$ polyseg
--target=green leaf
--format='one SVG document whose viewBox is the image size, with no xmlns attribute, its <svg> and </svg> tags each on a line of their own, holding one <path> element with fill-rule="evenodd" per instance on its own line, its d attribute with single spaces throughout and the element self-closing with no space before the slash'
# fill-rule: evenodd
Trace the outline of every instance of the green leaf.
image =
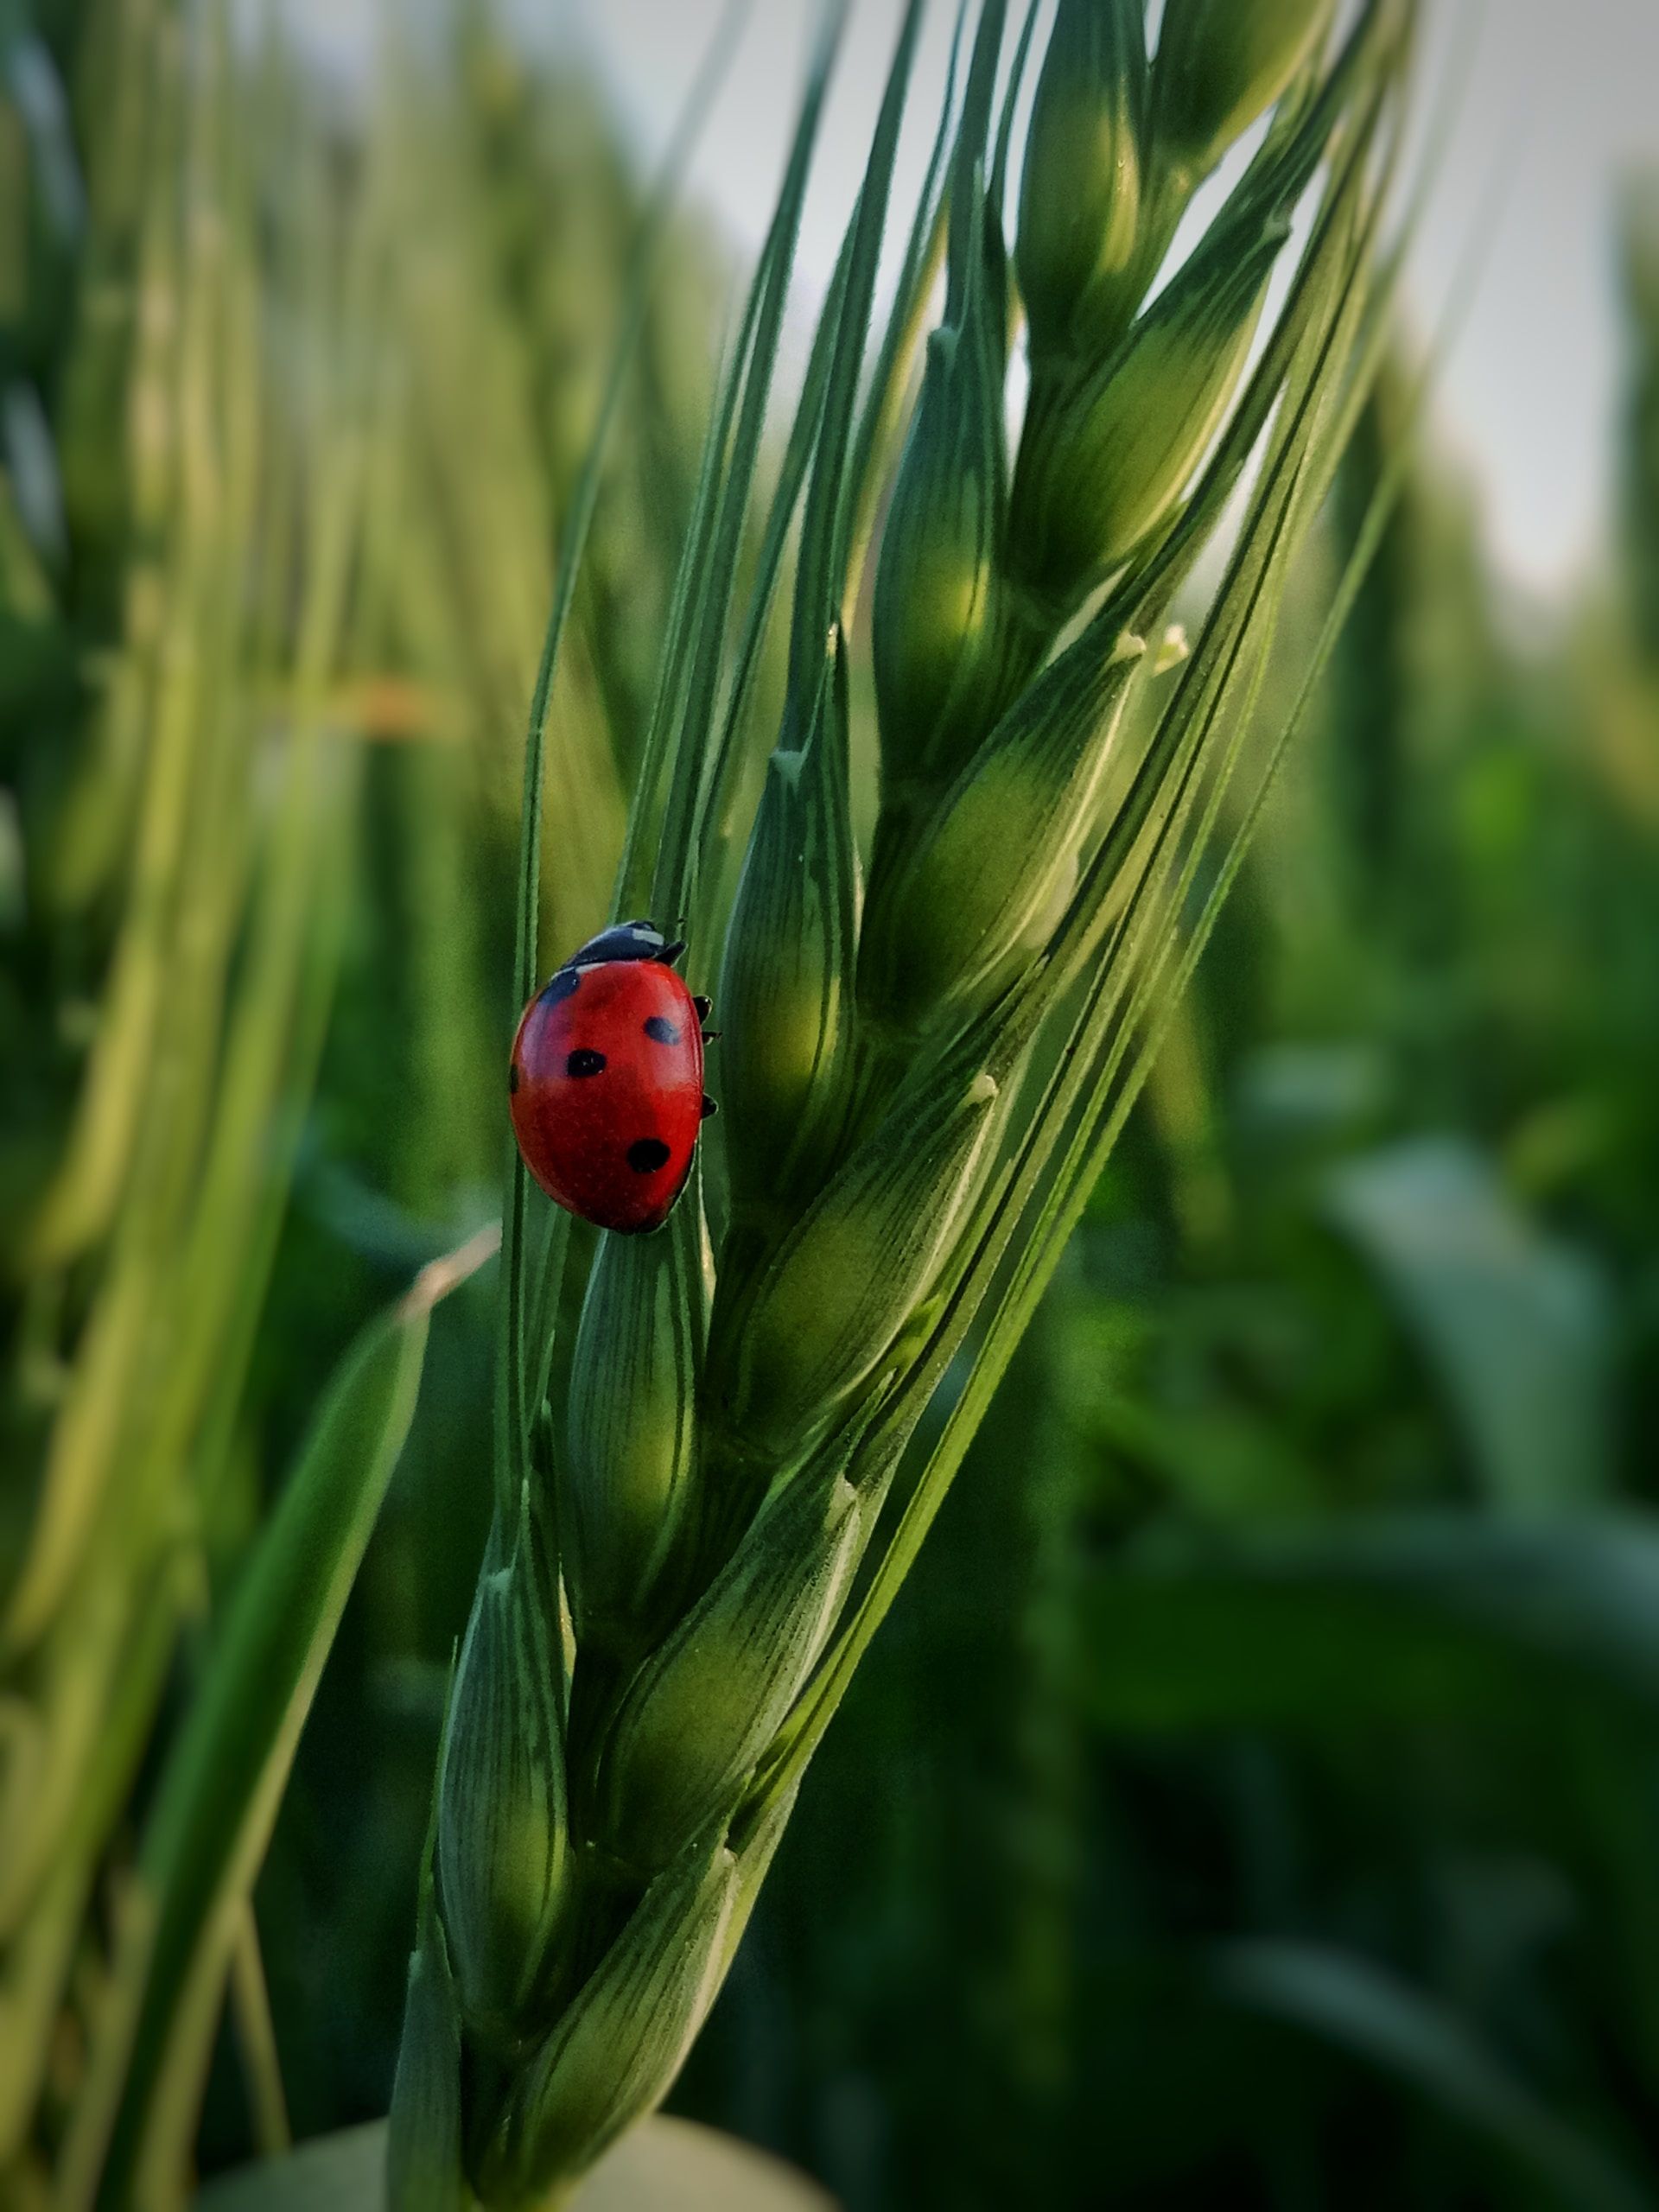
<svg viewBox="0 0 1659 2212">
<path fill-rule="evenodd" d="M 336 1372 L 272 1516 L 231 1603 L 198 1694 L 168 1760 L 145 1833 L 117 1959 L 117 1986 L 67 2157 L 63 2207 L 163 2200 L 186 2164 L 239 1916 L 263 1859 L 306 1717 L 415 1408 L 432 1304 L 493 1252 L 494 1231 L 424 1271 L 406 1297 L 363 1331 Z"/>
<path fill-rule="evenodd" d="M 789 2166 L 747 2145 L 685 2120 L 657 2116 L 631 2132 L 595 2168 L 570 2202 L 570 2212 L 834 2212 L 830 2198 Z M 385 2152 L 385 2123 L 378 2122 L 308 2143 L 290 2157 L 225 2177 L 203 2189 L 196 2201 L 197 2212 L 366 2212 L 380 2202 Z"/>
<path fill-rule="evenodd" d="M 1603 2148 L 1556 2114 L 1503 2061 L 1440 2003 L 1357 1955 L 1299 1942 L 1243 1942 L 1224 1948 L 1217 1959 L 1214 1979 L 1224 1998 L 1334 2045 L 1415 2092 L 1449 2120 L 1497 2152 L 1510 2179 L 1523 2177 L 1548 2202 L 1571 2212 L 1637 2212 L 1651 2200 L 1649 2190 L 1612 2161 Z"/>
<path fill-rule="evenodd" d="M 1462 1423 L 1485 1486 L 1496 1503 L 1533 1510 L 1579 1503 L 1607 1495 L 1611 1478 L 1609 1427 L 1611 1302 L 1605 1284 L 1587 1255 L 1537 1230 L 1505 1192 L 1488 1160 L 1467 1141 L 1447 1137 L 1419 1139 L 1342 1166 L 1329 1183 L 1330 1210 L 1389 1289 L 1438 1375 Z"/>
</svg>

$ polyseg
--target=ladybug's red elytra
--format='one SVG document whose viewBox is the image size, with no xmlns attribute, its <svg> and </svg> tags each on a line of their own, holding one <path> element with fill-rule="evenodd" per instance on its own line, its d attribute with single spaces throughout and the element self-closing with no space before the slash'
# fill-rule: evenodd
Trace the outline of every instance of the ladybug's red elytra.
<svg viewBox="0 0 1659 2212">
<path fill-rule="evenodd" d="M 703 1089 L 703 1020 L 709 1000 L 692 994 L 674 967 L 686 947 L 644 920 L 617 924 L 585 943 L 554 975 L 523 1012 L 510 1065 L 510 1109 L 518 1145 L 536 1182 L 559 1205 L 598 1226 L 625 1234 L 652 1231 L 666 1221 L 690 1174 L 702 1120 L 715 1109 Z"/>
</svg>

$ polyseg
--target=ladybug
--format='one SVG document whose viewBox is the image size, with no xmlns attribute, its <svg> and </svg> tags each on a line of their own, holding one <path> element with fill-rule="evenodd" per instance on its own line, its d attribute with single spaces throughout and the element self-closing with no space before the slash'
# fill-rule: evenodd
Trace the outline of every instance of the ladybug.
<svg viewBox="0 0 1659 2212">
<path fill-rule="evenodd" d="M 686 949 L 683 940 L 671 944 L 653 924 L 644 920 L 617 924 L 588 941 L 554 975 L 521 1015 L 509 1065 L 510 1111 L 519 1150 L 539 1186 L 560 1205 L 598 1226 L 627 1235 L 654 1230 L 666 1220 L 687 1180 L 702 1121 L 716 1109 L 703 1090 L 703 1044 L 715 1033 L 702 1028 L 711 1001 L 692 995 L 674 966 Z"/>
</svg>

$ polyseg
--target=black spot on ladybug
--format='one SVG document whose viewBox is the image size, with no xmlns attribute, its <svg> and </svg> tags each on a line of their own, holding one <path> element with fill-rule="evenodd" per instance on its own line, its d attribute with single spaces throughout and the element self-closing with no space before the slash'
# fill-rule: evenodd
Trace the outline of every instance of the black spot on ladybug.
<svg viewBox="0 0 1659 2212">
<path fill-rule="evenodd" d="M 515 1060 L 510 1064 L 509 1077 L 509 1086 L 510 1093 L 516 1094 L 519 1087 L 520 1071 L 518 1063 Z"/>
<path fill-rule="evenodd" d="M 664 1046 L 677 1046 L 680 1041 L 680 1032 L 677 1025 L 664 1016 L 652 1015 L 645 1020 L 643 1025 L 645 1034 L 653 1041 Z"/>
<path fill-rule="evenodd" d="M 705 995 L 694 995 L 693 1001 L 694 1008 L 700 1020 L 706 1020 L 712 1011 L 713 1006 L 712 999 Z"/>
<path fill-rule="evenodd" d="M 562 969 L 551 978 L 541 995 L 543 1004 L 556 1005 L 573 995 L 579 988 L 581 979 L 576 969 L 573 966 Z"/>
<path fill-rule="evenodd" d="M 701 1118 L 705 1120 L 713 1116 L 719 1111 L 718 1102 L 711 1096 L 705 1094 L 702 1098 L 701 1107 Z"/>
<path fill-rule="evenodd" d="M 637 1141 L 629 1147 L 626 1156 L 629 1166 L 637 1173 L 646 1174 L 656 1173 L 667 1164 L 670 1157 L 669 1147 L 659 1139 L 649 1138 Z"/>
<path fill-rule="evenodd" d="M 607 1064 L 604 1053 L 588 1048 L 580 1048 L 569 1053 L 566 1063 L 566 1074 L 573 1077 L 589 1077 L 601 1073 Z"/>
</svg>

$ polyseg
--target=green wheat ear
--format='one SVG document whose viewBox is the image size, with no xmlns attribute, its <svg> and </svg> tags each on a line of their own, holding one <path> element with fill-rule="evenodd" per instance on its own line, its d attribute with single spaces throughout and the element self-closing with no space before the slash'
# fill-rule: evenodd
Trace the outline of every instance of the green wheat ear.
<svg viewBox="0 0 1659 2212">
<path fill-rule="evenodd" d="M 872 312 L 920 9 L 906 9 L 864 175 L 752 562 L 743 552 L 809 160 L 842 21 L 829 9 L 779 207 L 715 404 L 613 910 L 697 915 L 693 957 L 720 970 L 728 1103 L 673 1231 L 594 1260 L 571 1359 L 549 1351 L 559 1259 L 532 1295 L 533 1195 L 517 1166 L 510 1186 L 496 1454 L 499 1508 L 451 1718 L 392 2125 L 391 2212 L 563 2201 L 601 2150 L 664 2094 L 719 1986 L 812 1751 L 904 1576 L 1115 1137 L 1205 935 L 1240 853 L 1218 826 L 1242 779 L 1246 834 L 1284 734 L 1261 763 L 1243 746 L 1292 561 L 1317 515 L 1379 359 L 1394 268 L 1387 218 L 1414 26 L 1412 0 L 1371 0 L 1333 49 L 1329 7 L 1283 0 L 1169 0 L 1154 54 L 1137 0 L 1063 5 L 1040 71 L 1020 190 L 1007 191 L 1010 128 L 1032 29 L 1010 51 L 1002 0 L 984 0 L 951 86 L 885 325 Z M 531 721 L 517 980 L 532 981 L 547 688 L 595 480 L 589 473 Z M 751 676 L 798 520 L 786 702 L 775 733 L 753 728 Z M 1258 147 L 1181 267 L 1153 289 L 1196 188 L 1249 124 L 1267 118 Z M 879 766 L 875 832 L 863 850 L 851 669 L 873 652 Z M 1007 451 L 1008 345 L 1025 288 L 1032 385 L 1020 436 Z M 938 245 L 949 276 L 906 430 L 904 397 Z M 861 630 L 868 517 L 886 508 L 871 639 Z M 1193 572 L 1212 547 L 1218 581 L 1194 616 Z M 1179 594 L 1191 652 L 1165 651 Z M 562 1770 L 530 1788 L 525 1747 Z M 918 1425 L 951 1374 L 943 1428 Z"/>
</svg>

